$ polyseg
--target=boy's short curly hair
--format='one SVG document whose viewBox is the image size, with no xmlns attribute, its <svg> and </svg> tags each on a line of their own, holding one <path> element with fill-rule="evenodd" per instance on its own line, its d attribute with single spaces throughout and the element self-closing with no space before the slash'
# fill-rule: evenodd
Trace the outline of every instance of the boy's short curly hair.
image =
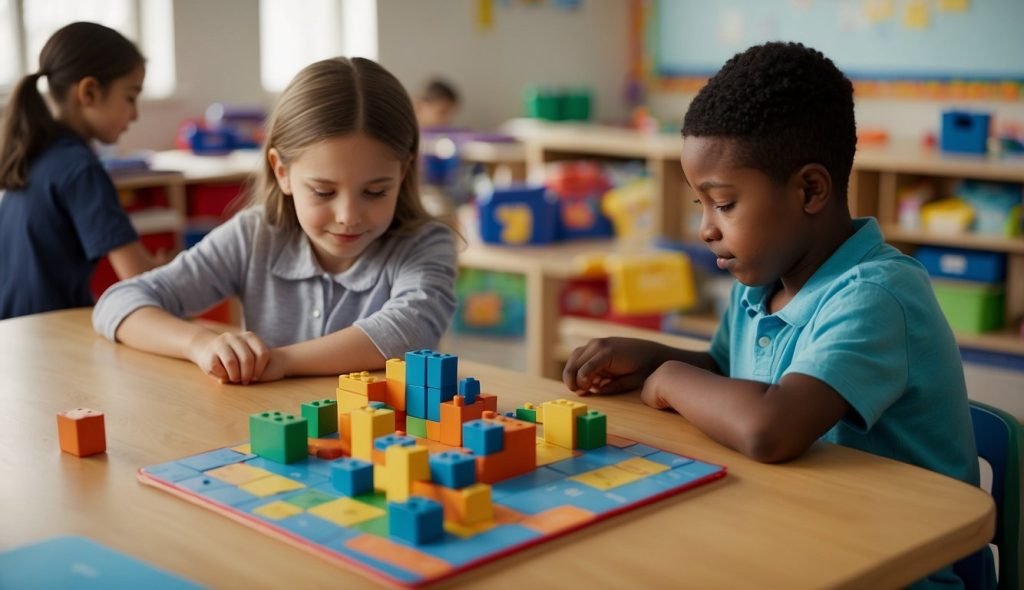
<svg viewBox="0 0 1024 590">
<path fill-rule="evenodd" d="M 820 52 L 798 43 L 771 42 L 752 47 L 730 59 L 696 96 L 685 115 L 682 136 L 721 137 L 736 140 L 741 163 L 764 172 L 776 182 L 783 183 L 802 166 L 811 163 L 822 164 L 831 174 L 834 192 L 844 200 L 856 146 L 856 133 L 852 84 L 834 64 Z"/>
</svg>

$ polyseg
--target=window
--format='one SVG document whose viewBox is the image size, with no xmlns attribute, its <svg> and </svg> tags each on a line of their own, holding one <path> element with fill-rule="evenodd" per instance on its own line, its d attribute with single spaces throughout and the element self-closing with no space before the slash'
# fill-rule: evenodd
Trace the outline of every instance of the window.
<svg viewBox="0 0 1024 590">
<path fill-rule="evenodd" d="M 260 0 L 261 81 L 265 89 L 272 92 L 281 92 L 294 75 L 305 66 L 318 60 L 341 55 L 377 59 L 377 27 L 376 0 Z"/>
<path fill-rule="evenodd" d="M 147 59 L 147 72 L 144 95 L 148 97 L 166 97 L 174 90 L 173 23 L 172 0 L 0 0 L 0 87 L 10 88 L 24 75 L 38 70 L 38 55 L 48 38 L 60 27 L 75 21 L 88 21 L 100 23 L 115 29 L 136 42 Z"/>
</svg>

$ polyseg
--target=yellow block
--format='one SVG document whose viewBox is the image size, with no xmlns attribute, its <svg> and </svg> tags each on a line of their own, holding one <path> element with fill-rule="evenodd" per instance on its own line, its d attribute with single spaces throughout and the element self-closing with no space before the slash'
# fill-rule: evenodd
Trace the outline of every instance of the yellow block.
<svg viewBox="0 0 1024 590">
<path fill-rule="evenodd" d="M 386 362 L 385 373 L 386 379 L 390 381 L 392 380 L 404 383 L 406 382 L 406 361 L 399 359 L 388 359 Z"/>
<path fill-rule="evenodd" d="M 288 478 L 276 475 L 270 475 L 242 485 L 239 488 L 259 497 L 264 497 L 283 492 L 304 488 L 304 484 Z"/>
<path fill-rule="evenodd" d="M 373 467 L 374 491 L 379 492 L 386 492 L 388 483 L 387 474 L 387 469 L 384 465 L 374 464 Z"/>
<path fill-rule="evenodd" d="M 395 432 L 395 416 L 394 411 L 389 409 L 364 407 L 351 411 L 351 427 L 352 431 L 351 450 L 352 457 L 372 462 L 373 440 Z"/>
<path fill-rule="evenodd" d="M 586 414 L 587 410 L 586 404 L 564 399 L 560 399 L 543 403 L 544 421 L 543 435 L 546 442 L 570 449 L 576 449 L 576 433 L 577 417 Z"/>
<path fill-rule="evenodd" d="M 272 475 L 272 473 L 264 469 L 258 468 L 242 463 L 235 463 L 205 472 L 205 474 L 237 486 L 241 485 Z"/>
<path fill-rule="evenodd" d="M 494 514 L 491 492 L 491 486 L 483 483 L 477 483 L 461 489 L 460 491 L 463 497 L 463 502 L 464 512 L 462 515 L 464 525 L 470 525 L 493 520 Z"/>
<path fill-rule="evenodd" d="M 352 411 L 364 407 L 368 405 L 368 400 L 366 396 L 339 388 L 336 389 L 339 413 Z"/>
<path fill-rule="evenodd" d="M 281 501 L 277 501 L 262 506 L 253 510 L 254 513 L 261 515 L 274 520 L 280 520 L 304 512 L 301 508 L 289 503 Z"/>
<path fill-rule="evenodd" d="M 670 468 L 666 465 L 659 463 L 640 457 L 636 457 L 616 464 L 614 466 L 634 474 L 645 477 L 666 471 Z"/>
<path fill-rule="evenodd" d="M 430 474 L 428 452 L 427 447 L 419 445 L 407 446 L 391 445 L 385 452 L 385 461 L 387 466 L 386 477 L 387 481 L 386 496 L 389 502 L 404 502 L 409 498 L 412 481 L 430 481 Z"/>
<path fill-rule="evenodd" d="M 343 526 L 350 526 L 386 515 L 385 511 L 374 506 L 347 497 L 344 497 L 318 505 L 309 509 L 309 513 Z"/>
<path fill-rule="evenodd" d="M 643 476 L 619 468 L 615 466 L 608 466 L 599 469 L 579 474 L 568 479 L 574 480 L 600 490 L 604 491 L 610 489 L 636 481 L 642 478 Z"/>
<path fill-rule="evenodd" d="M 697 297 L 693 273 L 689 258 L 681 252 L 660 252 L 640 255 L 618 256 L 609 256 L 607 260 L 612 310 L 620 314 L 638 314 L 661 313 L 678 309 L 690 308 L 696 303 Z"/>
</svg>

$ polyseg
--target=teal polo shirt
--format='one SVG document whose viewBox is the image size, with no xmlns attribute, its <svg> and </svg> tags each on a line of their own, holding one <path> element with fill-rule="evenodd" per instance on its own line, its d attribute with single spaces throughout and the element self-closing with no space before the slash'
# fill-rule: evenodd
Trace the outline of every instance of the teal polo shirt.
<svg viewBox="0 0 1024 590">
<path fill-rule="evenodd" d="M 717 364 L 731 377 L 775 384 L 788 373 L 801 373 L 825 382 L 847 401 L 852 410 L 824 436 L 823 440 L 910 463 L 978 486 L 979 470 L 962 366 L 955 338 L 939 307 L 922 265 L 885 243 L 876 220 L 869 218 L 854 220 L 856 231 L 812 276 L 791 301 L 774 315 L 766 309 L 771 288 L 734 285 L 730 306 L 713 339 L 710 351 Z"/>
<path fill-rule="evenodd" d="M 772 315 L 767 309 L 771 288 L 734 284 L 730 305 L 712 341 L 710 352 L 719 367 L 731 377 L 776 384 L 789 372 L 811 376 L 831 386 L 852 408 L 822 439 L 925 468 L 978 486 L 979 470 L 962 366 L 955 338 L 937 302 L 923 267 L 914 259 L 885 243 L 876 219 L 854 219 L 856 231 L 815 273 L 785 307 Z M 960 581 L 948 567 L 914 584 L 914 588 L 960 587 Z M 991 556 L 985 550 L 986 566 L 991 571 Z"/>
</svg>

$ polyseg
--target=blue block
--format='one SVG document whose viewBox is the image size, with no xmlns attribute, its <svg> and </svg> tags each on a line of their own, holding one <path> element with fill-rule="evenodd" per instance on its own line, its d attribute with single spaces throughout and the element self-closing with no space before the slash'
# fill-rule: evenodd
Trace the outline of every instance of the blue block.
<svg viewBox="0 0 1024 590">
<path fill-rule="evenodd" d="M 423 419 L 427 419 L 427 392 L 425 386 L 412 385 L 406 382 L 406 408 L 407 416 L 410 416 Z"/>
<path fill-rule="evenodd" d="M 406 366 L 406 382 L 407 386 L 416 386 L 425 387 L 427 384 L 427 356 L 434 353 L 428 349 L 419 350 L 407 352 L 405 356 Z"/>
<path fill-rule="evenodd" d="M 463 424 L 463 447 L 470 449 L 475 455 L 482 456 L 502 451 L 504 447 L 504 427 L 499 424 L 482 420 L 474 420 Z"/>
<path fill-rule="evenodd" d="M 384 436 L 378 437 L 373 441 L 375 449 L 379 451 L 386 451 L 388 447 L 395 445 L 404 446 L 413 446 L 415 442 L 414 438 L 410 436 L 399 435 L 395 434 L 389 434 Z"/>
<path fill-rule="evenodd" d="M 376 401 L 372 401 L 367 404 L 367 407 L 375 409 L 382 409 L 389 408 L 385 402 Z"/>
<path fill-rule="evenodd" d="M 476 379 L 472 377 L 468 377 L 459 381 L 458 386 L 458 394 L 465 398 L 465 405 L 473 405 L 481 392 L 480 387 L 480 382 Z"/>
<path fill-rule="evenodd" d="M 991 115 L 987 113 L 976 113 L 961 111 L 947 111 L 942 113 L 940 140 L 940 150 L 947 152 L 986 154 L 991 119 Z"/>
<path fill-rule="evenodd" d="M 443 508 L 437 501 L 421 497 L 412 496 L 405 502 L 388 502 L 388 531 L 390 536 L 416 545 L 429 543 L 444 538 L 443 519 Z"/>
<path fill-rule="evenodd" d="M 356 496 L 373 491 L 373 465 L 365 460 L 351 458 L 341 458 L 331 464 L 331 482 L 334 489 L 348 496 Z"/>
<path fill-rule="evenodd" d="M 441 353 L 434 353 L 427 357 L 427 386 L 439 389 L 446 392 L 450 390 L 454 393 L 457 387 L 457 379 L 458 357 L 453 355 Z"/>
<path fill-rule="evenodd" d="M 443 452 L 429 456 L 429 461 L 431 478 L 433 482 L 449 488 L 461 488 L 471 485 L 476 482 L 475 458 L 464 453 L 450 452 Z"/>
<path fill-rule="evenodd" d="M 455 395 L 455 391 L 453 387 L 448 391 L 431 387 L 427 387 L 426 402 L 426 419 L 437 422 L 440 422 L 440 403 L 447 401 L 451 401 Z"/>
</svg>

